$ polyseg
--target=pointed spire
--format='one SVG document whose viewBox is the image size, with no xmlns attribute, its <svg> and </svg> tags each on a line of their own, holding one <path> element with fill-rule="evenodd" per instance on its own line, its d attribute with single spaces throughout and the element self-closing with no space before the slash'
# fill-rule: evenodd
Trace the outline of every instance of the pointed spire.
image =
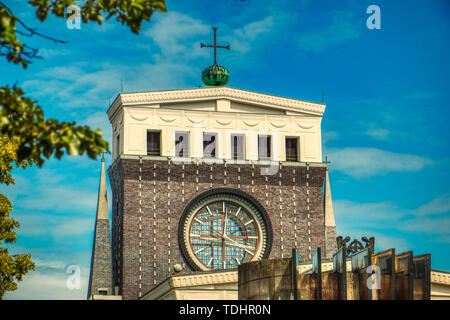
<svg viewBox="0 0 450 320">
<path fill-rule="evenodd" d="M 325 192 L 324 197 L 325 205 L 324 203 L 325 211 L 325 226 L 334 227 L 336 226 L 335 221 L 334 212 L 331 193 L 329 178 L 328 168 L 326 169 L 325 184 Z"/>
<path fill-rule="evenodd" d="M 102 156 L 102 161 L 100 177 L 100 182 L 98 194 L 97 210 L 95 223 L 93 247 L 91 259 L 88 293 L 87 298 L 89 299 L 93 299 L 95 295 L 113 295 L 112 274 L 112 254 L 110 236 L 110 228 L 108 206 L 105 167 L 105 160 Z"/>
<path fill-rule="evenodd" d="M 97 220 L 102 219 L 109 219 L 108 205 L 107 194 L 106 180 L 105 169 L 105 161 L 104 156 L 103 154 L 102 159 L 100 182 L 98 195 L 97 210 Z"/>
</svg>

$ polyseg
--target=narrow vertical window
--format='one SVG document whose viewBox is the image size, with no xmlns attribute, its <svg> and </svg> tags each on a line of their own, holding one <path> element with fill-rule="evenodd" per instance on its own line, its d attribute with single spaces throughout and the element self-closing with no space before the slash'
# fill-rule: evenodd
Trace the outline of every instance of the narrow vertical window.
<svg viewBox="0 0 450 320">
<path fill-rule="evenodd" d="M 160 156 L 160 132 L 151 131 L 147 131 L 147 155 L 158 156 Z"/>
<path fill-rule="evenodd" d="M 215 158 L 217 153 L 217 134 L 213 133 L 204 133 L 203 136 L 203 157 L 206 158 Z"/>
<path fill-rule="evenodd" d="M 118 156 L 120 153 L 120 134 L 118 134 L 116 138 L 116 155 Z"/>
<path fill-rule="evenodd" d="M 244 160 L 244 152 L 245 148 L 244 141 L 245 136 L 243 135 L 232 134 L 231 137 L 231 158 L 234 160 Z"/>
<path fill-rule="evenodd" d="M 271 136 L 265 135 L 259 135 L 258 138 L 258 154 L 259 160 L 270 160 L 271 158 Z"/>
<path fill-rule="evenodd" d="M 298 161 L 298 138 L 286 138 L 285 142 L 286 156 L 286 161 L 289 161 L 294 162 Z"/>
<path fill-rule="evenodd" d="M 189 133 L 185 132 L 176 132 L 175 135 L 175 156 L 178 157 L 189 157 Z"/>
</svg>

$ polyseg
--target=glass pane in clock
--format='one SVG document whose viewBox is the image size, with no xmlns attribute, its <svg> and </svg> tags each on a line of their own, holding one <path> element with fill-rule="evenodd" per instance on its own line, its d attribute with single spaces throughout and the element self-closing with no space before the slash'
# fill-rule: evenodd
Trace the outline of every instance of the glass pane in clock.
<svg viewBox="0 0 450 320">
<path fill-rule="evenodd" d="M 225 269 L 235 267 L 241 263 L 249 261 L 254 257 L 258 244 L 258 233 L 255 219 L 244 209 L 240 206 L 231 202 L 219 201 L 207 205 L 201 208 L 194 216 L 190 228 L 190 243 L 192 250 L 199 261 L 205 266 L 210 269 Z"/>
</svg>

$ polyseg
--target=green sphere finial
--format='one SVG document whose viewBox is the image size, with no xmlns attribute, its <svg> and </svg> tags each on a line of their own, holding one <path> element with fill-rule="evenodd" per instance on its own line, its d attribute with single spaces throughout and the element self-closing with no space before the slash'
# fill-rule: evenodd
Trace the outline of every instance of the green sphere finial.
<svg viewBox="0 0 450 320">
<path fill-rule="evenodd" d="M 224 67 L 215 64 L 213 65 L 208 67 L 203 70 L 202 75 L 202 79 L 204 83 L 208 86 L 225 86 L 228 82 L 230 78 L 230 75 L 228 70 Z"/>
<path fill-rule="evenodd" d="M 214 65 L 210 66 L 203 70 L 202 75 L 202 79 L 204 83 L 208 86 L 224 86 L 228 83 L 230 76 L 229 71 L 224 67 L 217 65 L 217 48 L 221 48 L 225 49 L 230 50 L 230 45 L 224 46 L 217 45 L 216 40 L 216 35 L 217 27 L 213 27 L 214 35 L 214 45 L 207 45 L 203 43 L 200 44 L 201 48 L 206 47 L 214 49 Z"/>
</svg>

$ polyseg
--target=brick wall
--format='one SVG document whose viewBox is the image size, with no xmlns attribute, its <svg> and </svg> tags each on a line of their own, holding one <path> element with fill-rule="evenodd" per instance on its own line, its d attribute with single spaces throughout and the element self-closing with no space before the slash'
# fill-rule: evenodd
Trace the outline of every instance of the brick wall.
<svg viewBox="0 0 450 320">
<path fill-rule="evenodd" d="M 274 175 L 260 175 L 262 165 L 243 164 L 203 163 L 176 164 L 168 160 L 132 159 L 120 158 L 108 170 L 113 192 L 113 233 L 112 237 L 114 276 L 124 299 L 137 299 L 172 274 L 173 266 L 178 263 L 191 270 L 184 258 L 178 245 L 178 224 L 182 211 L 189 201 L 202 192 L 214 188 L 235 188 L 252 195 L 266 210 L 272 223 L 273 241 L 270 258 L 290 257 L 292 247 L 298 247 L 300 261 L 307 261 L 317 246 L 326 246 L 323 207 L 323 184 L 325 173 L 325 166 L 298 166 L 280 165 Z"/>
</svg>

